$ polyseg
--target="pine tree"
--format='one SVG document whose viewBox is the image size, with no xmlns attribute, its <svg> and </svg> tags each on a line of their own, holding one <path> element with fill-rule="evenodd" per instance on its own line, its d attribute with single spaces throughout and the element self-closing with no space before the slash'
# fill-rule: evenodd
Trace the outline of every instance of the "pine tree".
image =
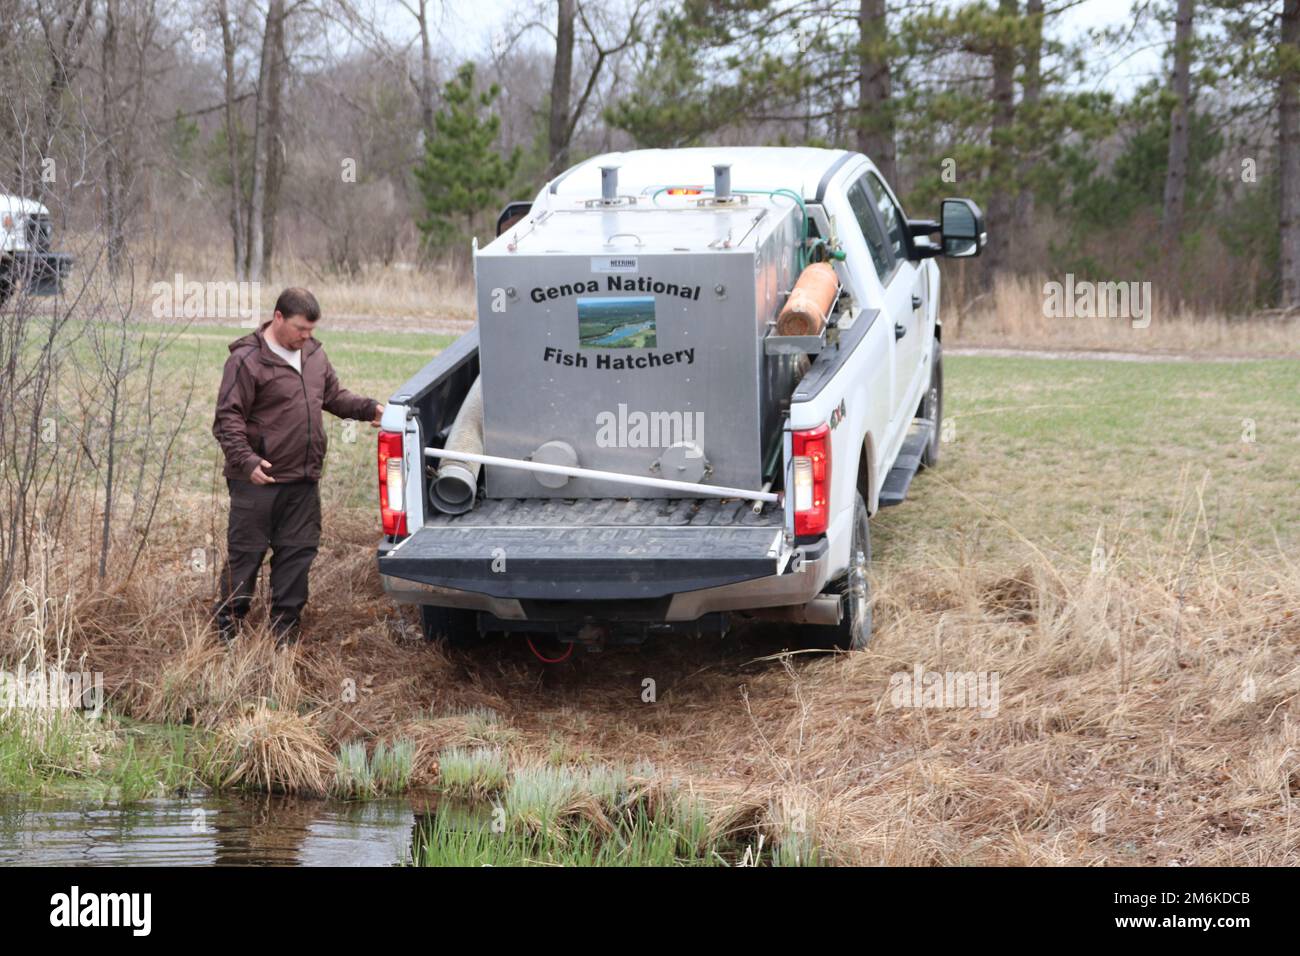
<svg viewBox="0 0 1300 956">
<path fill-rule="evenodd" d="M 444 87 L 442 108 L 434 120 L 434 134 L 425 141 L 424 155 L 414 172 L 423 202 L 425 216 L 418 224 L 427 244 L 435 248 L 445 248 L 458 244 L 474 233 L 476 221 L 484 211 L 499 202 L 520 161 L 518 146 L 506 157 L 496 147 L 501 118 L 489 109 L 500 91 L 496 83 L 481 93 L 475 93 L 475 67 L 467 61 Z"/>
</svg>

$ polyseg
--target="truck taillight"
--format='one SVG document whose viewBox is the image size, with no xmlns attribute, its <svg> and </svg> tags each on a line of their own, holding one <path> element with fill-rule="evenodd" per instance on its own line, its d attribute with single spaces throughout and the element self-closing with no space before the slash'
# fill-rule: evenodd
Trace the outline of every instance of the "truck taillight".
<svg viewBox="0 0 1300 956">
<path fill-rule="evenodd" d="M 792 432 L 792 457 L 795 536 L 819 535 L 826 532 L 829 518 L 829 498 L 831 474 L 831 447 L 829 426 L 824 423 L 816 428 Z"/>
<path fill-rule="evenodd" d="M 397 432 L 381 431 L 378 438 L 378 471 L 380 507 L 384 534 L 398 536 L 407 535 L 406 515 L 404 508 L 402 467 L 403 459 L 403 435 Z"/>
</svg>

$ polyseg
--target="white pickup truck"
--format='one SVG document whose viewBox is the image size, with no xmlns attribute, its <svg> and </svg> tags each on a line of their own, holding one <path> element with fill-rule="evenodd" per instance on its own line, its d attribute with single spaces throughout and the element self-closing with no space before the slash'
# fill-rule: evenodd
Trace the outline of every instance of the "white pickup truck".
<svg viewBox="0 0 1300 956">
<path fill-rule="evenodd" d="M 869 519 L 880 507 L 902 502 L 915 471 L 938 462 L 943 387 L 937 256 L 977 256 L 986 241 L 982 213 L 969 199 L 945 199 L 939 220 L 910 220 L 870 160 L 858 153 L 808 148 L 636 150 L 591 158 L 549 181 L 533 202 L 511 203 L 500 216 L 496 240 L 475 252 L 478 323 L 395 392 L 385 410 L 377 446 L 382 535 L 377 562 L 383 585 L 394 601 L 420 605 L 426 637 L 457 642 L 496 632 L 542 632 L 590 646 L 674 633 L 721 634 L 740 621 L 777 620 L 796 624 L 804 646 L 862 649 L 871 635 Z"/>
<path fill-rule="evenodd" d="M 37 201 L 0 191 L 0 307 L 4 306 L 16 289 L 23 284 L 32 295 L 51 295 L 60 291 L 72 263 L 69 254 L 52 252 L 52 220 L 48 209 Z"/>
</svg>

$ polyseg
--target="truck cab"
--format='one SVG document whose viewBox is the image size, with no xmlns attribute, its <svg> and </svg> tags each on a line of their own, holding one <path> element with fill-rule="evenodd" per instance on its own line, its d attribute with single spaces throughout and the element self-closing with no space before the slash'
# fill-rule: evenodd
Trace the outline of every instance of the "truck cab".
<svg viewBox="0 0 1300 956">
<path fill-rule="evenodd" d="M 594 157 L 555 177 L 533 200 L 506 207 L 495 239 L 474 253 L 478 324 L 394 393 L 383 415 L 377 460 L 384 537 L 377 556 L 383 586 L 395 601 L 420 605 L 427 637 L 463 641 L 490 632 L 543 632 L 588 645 L 678 633 L 718 635 L 747 620 L 791 621 L 811 646 L 861 648 L 870 640 L 869 519 L 880 507 L 901 502 L 917 469 L 937 463 L 942 394 L 939 255 L 977 256 L 985 241 L 982 215 L 970 200 L 944 200 L 940 220 L 910 220 L 870 159 L 849 151 L 802 148 L 640 150 Z"/>
<path fill-rule="evenodd" d="M 51 295 L 59 293 L 71 266 L 71 256 L 53 251 L 53 225 L 49 209 L 37 201 L 8 193 L 0 189 L 0 308 L 6 303 L 19 286 L 24 286 L 31 295 Z"/>
</svg>

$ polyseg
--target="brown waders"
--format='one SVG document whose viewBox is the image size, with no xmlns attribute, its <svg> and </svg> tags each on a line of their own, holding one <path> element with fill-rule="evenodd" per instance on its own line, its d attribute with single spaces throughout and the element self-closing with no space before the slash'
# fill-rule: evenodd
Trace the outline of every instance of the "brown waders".
<svg viewBox="0 0 1300 956">
<path fill-rule="evenodd" d="M 259 572 L 269 546 L 270 551 L 271 624 L 278 639 L 285 640 L 298 636 L 300 614 L 308 599 L 308 572 L 318 549 L 321 529 L 321 513 L 318 483 L 306 481 L 258 485 L 249 481 L 227 478 L 231 501 L 227 540 L 228 559 L 221 575 L 219 602 L 215 612 L 220 635 L 230 641 L 236 634 L 239 621 L 247 614 L 255 591 Z"/>
</svg>

